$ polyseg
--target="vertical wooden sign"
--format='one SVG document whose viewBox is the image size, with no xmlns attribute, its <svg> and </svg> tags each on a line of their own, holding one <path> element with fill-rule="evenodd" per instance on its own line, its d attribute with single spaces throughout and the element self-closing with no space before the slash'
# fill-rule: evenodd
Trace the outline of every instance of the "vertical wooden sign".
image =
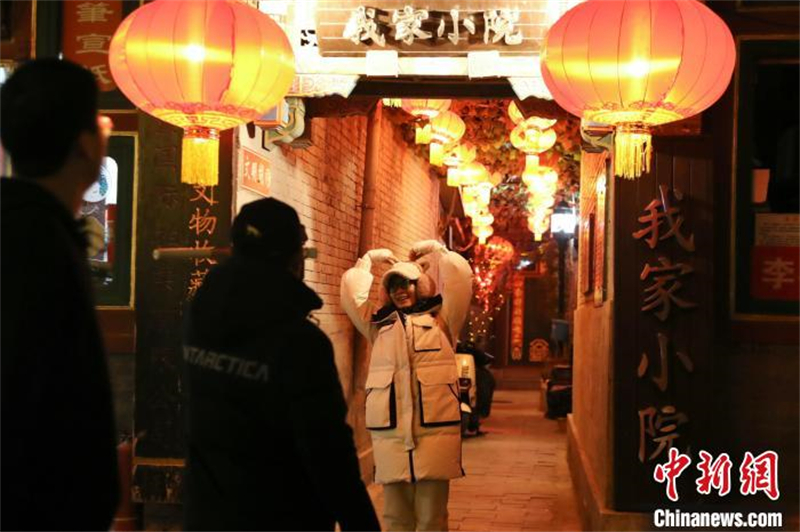
<svg viewBox="0 0 800 532">
<path fill-rule="evenodd" d="M 134 452 L 134 500 L 141 502 L 181 503 L 184 450 L 182 420 L 183 413 L 180 382 L 181 346 L 184 307 L 213 265 L 209 259 L 178 259 L 154 261 L 151 251 L 157 247 L 214 247 L 227 245 L 231 220 L 232 134 L 226 131 L 221 135 L 219 185 L 214 187 L 191 186 L 180 183 L 181 130 L 142 113 L 140 123 L 140 137 L 142 141 L 138 203 L 136 282 L 136 322 L 137 328 L 135 428 L 137 439 Z"/>
</svg>

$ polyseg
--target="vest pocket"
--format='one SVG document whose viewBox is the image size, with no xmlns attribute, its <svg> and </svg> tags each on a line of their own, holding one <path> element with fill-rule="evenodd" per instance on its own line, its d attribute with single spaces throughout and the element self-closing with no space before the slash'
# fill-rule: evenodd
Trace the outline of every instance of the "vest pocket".
<svg viewBox="0 0 800 532">
<path fill-rule="evenodd" d="M 413 343 L 415 352 L 436 351 L 441 350 L 441 330 L 436 326 L 434 319 L 428 316 L 423 316 L 412 320 L 413 332 Z"/>
<path fill-rule="evenodd" d="M 457 378 L 455 366 L 445 365 L 440 366 L 418 367 L 416 371 L 419 387 L 420 422 L 423 427 L 433 427 L 459 424 L 461 415 L 458 396 L 456 388 Z"/>
<path fill-rule="evenodd" d="M 393 381 L 393 370 L 370 372 L 367 377 L 365 406 L 366 410 L 365 419 L 366 428 L 370 430 L 386 430 L 395 428 L 397 423 L 395 388 Z"/>
</svg>

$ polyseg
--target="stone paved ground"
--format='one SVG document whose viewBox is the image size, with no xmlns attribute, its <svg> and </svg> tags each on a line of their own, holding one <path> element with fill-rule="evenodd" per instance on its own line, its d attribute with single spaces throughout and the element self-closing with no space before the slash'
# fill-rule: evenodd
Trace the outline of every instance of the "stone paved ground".
<svg viewBox="0 0 800 532">
<path fill-rule="evenodd" d="M 463 466 L 468 476 L 452 482 L 449 508 L 451 531 L 512 531 L 581 530 L 580 522 L 566 459 L 566 432 L 564 420 L 555 421 L 546 419 L 538 408 L 539 390 L 498 390 L 495 394 L 491 417 L 483 421 L 482 429 L 488 433 L 483 437 L 465 439 L 463 447 L 464 455 Z M 382 494 L 379 486 L 370 486 L 380 516 L 382 505 Z"/>
</svg>

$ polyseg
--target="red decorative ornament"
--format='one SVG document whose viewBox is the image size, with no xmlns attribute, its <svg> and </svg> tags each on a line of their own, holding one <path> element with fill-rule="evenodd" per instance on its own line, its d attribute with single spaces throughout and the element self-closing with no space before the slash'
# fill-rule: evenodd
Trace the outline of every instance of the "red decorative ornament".
<svg viewBox="0 0 800 532">
<path fill-rule="evenodd" d="M 571 113 L 584 119 L 616 126 L 615 145 L 615 174 L 634 179 L 649 169 L 651 145 L 650 127 L 690 117 L 710 107 L 728 87 L 735 64 L 735 44 L 730 30 L 712 10 L 696 0 L 587 0 L 568 11 L 549 30 L 541 60 L 543 79 L 557 103 Z"/>
<path fill-rule="evenodd" d="M 138 108 L 164 121 L 184 129 L 183 154 L 181 181 L 188 184 L 215 185 L 217 181 L 219 131 L 253 121 L 278 104 L 288 91 L 295 75 L 294 55 L 286 34 L 269 16 L 238 0 L 157 0 L 141 6 L 128 16 L 118 28 L 110 44 L 109 61 L 112 75 L 119 88 Z"/>
</svg>

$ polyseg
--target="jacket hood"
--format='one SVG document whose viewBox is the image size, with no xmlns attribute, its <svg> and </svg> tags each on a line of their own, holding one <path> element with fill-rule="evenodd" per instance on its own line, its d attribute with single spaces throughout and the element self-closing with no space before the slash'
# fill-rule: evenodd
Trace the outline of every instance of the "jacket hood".
<svg viewBox="0 0 800 532">
<path fill-rule="evenodd" d="M 189 316 L 193 325 L 190 329 L 203 338 L 189 340 L 200 341 L 209 346 L 231 346 L 271 331 L 284 329 L 289 322 L 304 321 L 310 312 L 321 308 L 323 303 L 313 290 L 285 270 L 261 260 L 234 255 L 211 271 L 198 291 L 191 305 Z"/>
</svg>

